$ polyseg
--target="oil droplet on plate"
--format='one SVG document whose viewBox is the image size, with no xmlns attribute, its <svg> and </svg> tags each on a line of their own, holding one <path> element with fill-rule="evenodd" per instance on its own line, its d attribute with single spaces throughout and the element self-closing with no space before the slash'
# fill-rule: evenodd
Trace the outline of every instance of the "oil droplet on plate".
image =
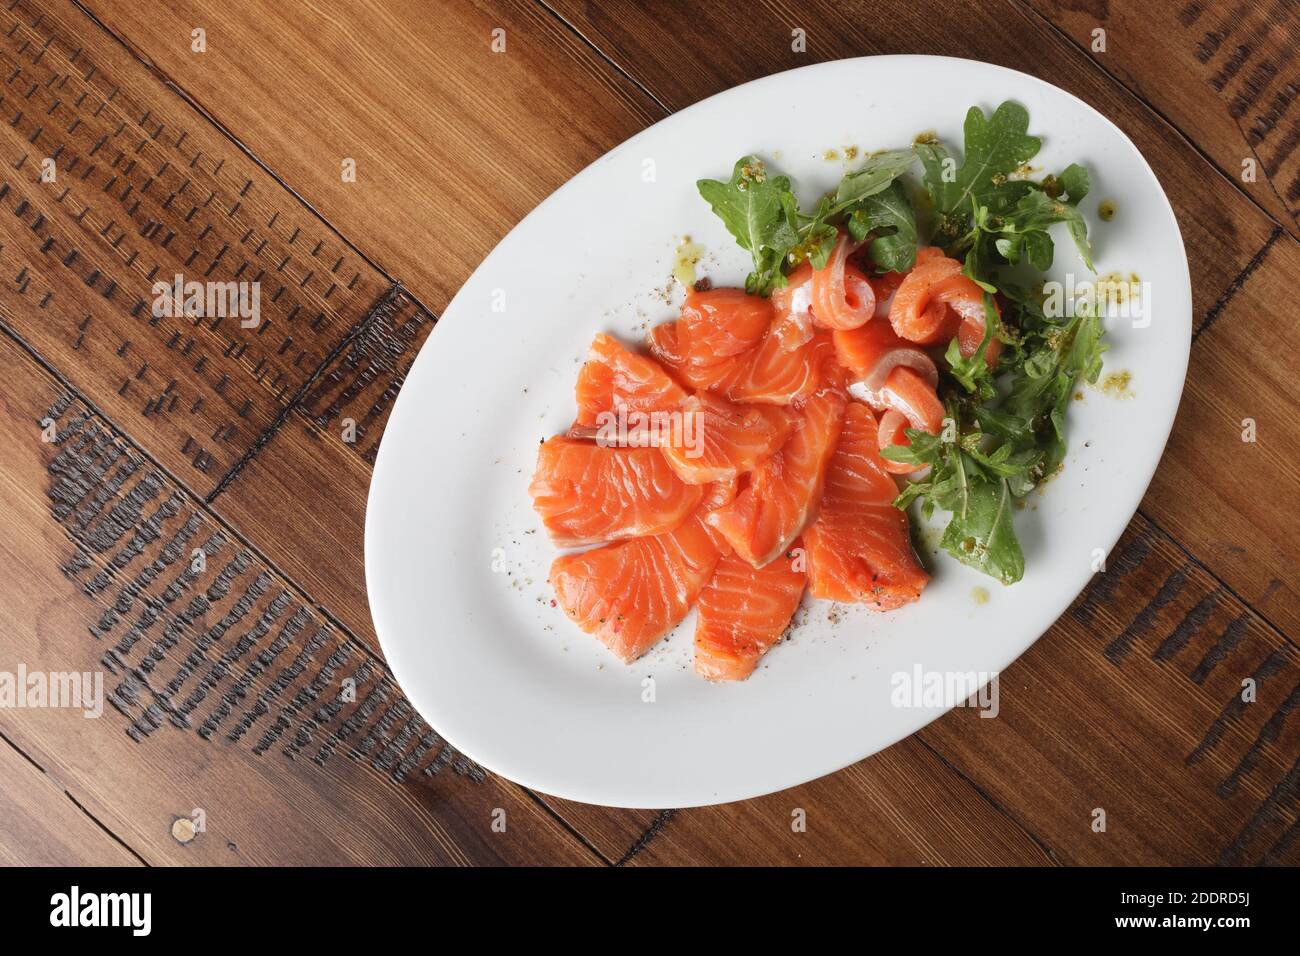
<svg viewBox="0 0 1300 956">
<path fill-rule="evenodd" d="M 696 280 L 695 267 L 704 253 L 704 247 L 692 241 L 690 236 L 684 236 L 676 248 L 672 273 L 675 279 L 688 289 L 693 286 Z"/>
</svg>

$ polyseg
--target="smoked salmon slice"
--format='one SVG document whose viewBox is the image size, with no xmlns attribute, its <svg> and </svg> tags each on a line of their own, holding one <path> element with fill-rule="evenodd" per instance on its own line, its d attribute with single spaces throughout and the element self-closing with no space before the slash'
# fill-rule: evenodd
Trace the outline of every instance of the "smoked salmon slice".
<svg viewBox="0 0 1300 956">
<path fill-rule="evenodd" d="M 945 410 L 931 383 L 918 375 L 910 368 L 899 366 L 892 371 L 880 393 L 883 406 L 887 409 L 880 418 L 877 439 L 878 446 L 882 448 L 892 445 L 910 445 L 905 429 L 911 428 L 937 435 L 942 431 Z M 886 471 L 897 474 L 905 474 L 916 470 L 914 465 L 890 461 L 882 458 L 881 462 Z"/>
<path fill-rule="evenodd" d="M 770 298 L 777 319 L 793 316 L 811 315 L 813 266 L 805 260 L 786 277 L 786 285 L 773 290 Z"/>
<path fill-rule="evenodd" d="M 794 418 L 782 408 L 756 405 L 737 405 L 704 391 L 686 399 L 681 406 L 681 428 L 670 444 L 662 446 L 662 452 L 677 475 L 687 484 L 702 484 L 731 479 L 751 470 L 780 447 L 794 427 Z"/>
<path fill-rule="evenodd" d="M 875 290 L 863 272 L 856 266 L 848 262 L 848 257 L 857 249 L 857 244 L 851 243 L 848 234 L 841 231 L 826 265 L 812 273 L 811 286 L 812 311 L 817 324 L 829 329 L 853 329 L 861 326 L 874 317 L 876 307 Z"/>
<path fill-rule="evenodd" d="M 787 550 L 816 514 L 827 466 L 835 450 L 845 406 L 845 398 L 838 389 L 828 388 L 817 391 L 806 403 L 794 432 L 777 453 L 759 465 L 749 476 L 749 482 L 731 503 L 710 513 L 705 520 L 721 534 L 736 553 L 754 567 L 763 567 Z"/>
<path fill-rule="evenodd" d="M 624 662 L 635 661 L 683 619 L 712 576 L 721 554 L 718 542 L 704 522 L 706 512 L 734 492 L 734 485 L 722 483 L 710 487 L 695 512 L 673 531 L 610 544 L 581 553 L 561 556 L 553 562 L 549 578 L 561 609 L 584 631 L 593 635 Z"/>
<path fill-rule="evenodd" d="M 696 672 L 710 680 L 743 680 L 752 673 L 761 657 L 782 637 L 798 607 L 806 586 L 806 576 L 802 570 L 795 570 L 790 554 L 757 569 L 735 554 L 725 554 L 719 561 L 711 581 L 699 596 L 694 663 Z"/>
<path fill-rule="evenodd" d="M 680 312 L 676 333 L 679 361 L 691 365 L 711 365 L 749 350 L 758 345 L 769 329 L 774 315 L 771 301 L 733 288 L 720 288 L 701 292 L 692 290 L 687 295 Z"/>
<path fill-rule="evenodd" d="M 794 313 L 777 317 L 760 343 L 754 348 L 711 365 L 695 365 L 683 360 L 683 351 L 678 343 L 678 323 L 664 323 L 652 330 L 648 343 L 652 354 L 678 377 L 695 388 L 710 391 L 733 402 L 786 405 L 810 395 L 821 383 L 824 363 L 834 355 L 834 345 L 828 334 L 814 329 L 808 313 Z"/>
<path fill-rule="evenodd" d="M 802 537 L 810 593 L 815 597 L 847 602 L 861 602 L 881 611 L 896 608 L 917 599 L 930 578 L 917 559 L 910 543 L 907 516 L 891 504 L 899 490 L 884 466 L 877 443 L 878 423 L 866 405 L 854 402 L 846 409 L 836 451 L 828 466 L 819 515 Z"/>
<path fill-rule="evenodd" d="M 699 506 L 703 493 L 698 486 L 686 484 L 678 477 L 658 448 L 606 447 L 598 443 L 559 436 L 548 440 L 539 447 L 537 467 L 529 489 L 536 510 L 554 541 L 561 547 L 576 547 L 643 535 L 659 534 L 676 528 Z"/>
<path fill-rule="evenodd" d="M 917 346 L 899 337 L 887 319 L 874 319 L 857 329 L 834 331 L 833 338 L 838 363 L 849 371 L 856 388 L 852 391 L 878 411 L 885 407 L 880 393 L 893 370 L 899 367 L 910 368 L 928 382 L 932 390 L 938 386 L 938 372 L 933 360 Z"/>
<path fill-rule="evenodd" d="M 935 289 L 945 281 L 961 274 L 962 264 L 958 261 L 947 257 L 937 250 L 922 257 L 919 251 L 916 266 L 905 277 L 895 293 L 890 307 L 889 318 L 895 332 L 902 338 L 919 344 L 931 344 L 943 340 L 946 331 L 950 338 L 953 330 L 946 322 L 948 310 L 944 302 L 935 297 Z"/>
<path fill-rule="evenodd" d="M 889 319 L 895 331 L 901 338 L 920 344 L 944 343 L 957 335 L 961 353 L 968 357 L 974 353 L 984 338 L 986 323 L 983 300 L 984 291 L 974 281 L 962 273 L 962 264 L 957 260 L 944 256 L 940 250 L 927 248 L 919 251 L 915 268 L 905 276 L 890 304 Z M 994 366 L 1002 344 L 995 338 L 990 341 L 985 356 L 990 367 Z"/>
<path fill-rule="evenodd" d="M 937 284 L 933 291 L 933 300 L 945 303 L 954 314 L 945 331 L 945 338 L 952 338 L 952 323 L 956 322 L 956 332 L 960 353 L 968 358 L 981 346 L 986 330 L 986 320 L 983 297 L 985 292 L 967 276 L 958 274 Z M 986 348 L 985 359 L 990 368 L 994 367 L 1001 348 L 1001 342 L 993 337 Z"/>
<path fill-rule="evenodd" d="M 619 408 L 642 413 L 667 412 L 674 410 L 689 395 L 653 359 L 636 354 L 608 334 L 598 333 L 593 340 L 586 361 L 580 370 L 575 389 L 578 411 L 574 426 L 581 428 L 598 426 L 603 413 L 617 412 Z"/>
</svg>

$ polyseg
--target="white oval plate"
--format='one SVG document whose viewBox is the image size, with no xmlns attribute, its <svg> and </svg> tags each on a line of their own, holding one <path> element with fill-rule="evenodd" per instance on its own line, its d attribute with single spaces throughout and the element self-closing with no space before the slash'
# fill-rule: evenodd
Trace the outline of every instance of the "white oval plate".
<svg viewBox="0 0 1300 956">
<path fill-rule="evenodd" d="M 894 674 L 994 673 L 1005 668 L 1050 626 L 1091 578 L 1096 549 L 1108 552 L 1134 513 L 1159 460 L 1179 402 L 1190 348 L 1191 300 L 1188 267 L 1174 214 L 1152 171 L 1130 140 L 1084 102 L 1036 78 L 980 62 L 921 56 L 887 56 L 824 63 L 756 80 L 685 109 L 632 138 L 581 172 L 525 218 L 482 263 L 441 317 L 413 366 L 387 426 L 370 489 L 365 546 L 367 585 L 376 628 L 390 667 L 418 711 L 453 745 L 494 772 L 546 793 L 585 802 L 641 808 L 688 807 L 752 797 L 808 781 L 853 763 L 913 733 L 947 709 L 893 706 Z M 1150 283 L 1151 324 L 1111 321 L 1106 369 L 1131 372 L 1131 396 L 1119 400 L 1092 388 L 1069 409 L 1070 453 L 1063 472 L 1015 516 L 1027 563 L 1023 581 L 1005 588 L 943 556 L 925 555 L 935 578 L 917 604 L 886 614 L 807 601 L 794 639 L 773 649 L 750 680 L 734 685 L 711 685 L 691 671 L 693 616 L 639 662 L 625 667 L 550 604 L 547 570 L 556 553 L 531 509 L 527 489 L 540 439 L 567 428 L 575 412 L 571 388 L 592 334 L 603 329 L 638 342 L 649 324 L 673 317 L 677 299 L 668 302 L 676 240 L 685 233 L 706 246 L 701 272 L 720 284 L 739 284 L 748 262 L 695 191 L 698 177 L 728 178 L 735 158 L 752 151 L 791 175 L 803 204 L 836 184 L 844 168 L 825 151 L 856 145 L 862 153 L 908 144 L 925 129 L 960 148 L 964 114 L 973 103 L 988 111 L 1006 98 L 1023 103 L 1044 146 L 1033 165 L 1046 173 L 1078 160 L 1089 165 L 1094 186 L 1082 205 L 1092 227 L 1098 271 L 1133 271 Z M 1087 274 L 1064 233 L 1057 237 L 1055 277 Z M 1099 223 L 1096 206 L 1105 198 L 1117 205 L 1113 222 Z M 988 589 L 989 601 L 976 603 L 975 588 Z"/>
</svg>

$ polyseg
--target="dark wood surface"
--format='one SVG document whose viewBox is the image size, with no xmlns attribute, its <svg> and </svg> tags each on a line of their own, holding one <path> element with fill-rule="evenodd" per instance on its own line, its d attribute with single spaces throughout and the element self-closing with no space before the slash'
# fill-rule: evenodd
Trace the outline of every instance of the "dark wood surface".
<svg viewBox="0 0 1300 956">
<path fill-rule="evenodd" d="M 1291 296 L 1300 281 L 1299 32 L 1294 4 L 1060 2 L 815 4 L 427 3 L 367 0 L 336 7 L 265 3 L 22 0 L 0 5 L 0 448 L 1 669 L 103 670 L 112 703 L 100 721 L 66 710 L 0 709 L 0 861 L 23 863 L 1023 863 L 1294 863 L 1300 860 L 1300 582 L 1300 521 L 1295 512 L 1300 421 L 1292 378 L 1300 337 Z M 661 813 L 583 806 L 525 790 L 460 757 L 408 705 L 384 664 L 369 619 L 360 551 L 373 455 L 407 368 L 449 299 L 485 254 L 539 200 L 610 147 L 671 112 L 744 80 L 819 60 L 899 51 L 975 57 L 1034 73 L 1086 99 L 1139 145 L 1175 205 L 1191 265 L 1197 329 L 1185 397 L 1161 470 L 1105 572 L 1002 679 L 1001 717 L 985 721 L 960 708 L 891 749 L 824 779 L 744 804 Z M 151 281 L 180 273 L 262 282 L 262 325 L 151 317 Z M 1259 441 L 1241 443 L 1242 419 L 1256 420 Z M 1257 702 L 1240 701 L 1242 679 L 1257 681 Z M 41 159 L 54 156 L 58 178 L 42 182 Z M 806 31 L 807 53 L 790 50 L 793 28 Z M 493 29 L 505 29 L 506 52 L 489 50 Z M 1106 833 L 1090 827 L 1097 807 L 1107 809 Z M 339 176 L 346 158 L 356 160 L 356 182 Z"/>
</svg>

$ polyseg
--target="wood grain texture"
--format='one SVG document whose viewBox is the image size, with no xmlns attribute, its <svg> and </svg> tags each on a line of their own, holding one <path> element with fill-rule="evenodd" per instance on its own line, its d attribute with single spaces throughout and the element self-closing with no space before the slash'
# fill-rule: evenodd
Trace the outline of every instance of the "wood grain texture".
<svg viewBox="0 0 1300 956">
<path fill-rule="evenodd" d="M 1299 696 L 1294 645 L 1294 526 L 1270 519 L 1269 494 L 1294 485 L 1294 403 L 1287 400 L 1277 304 L 1295 277 L 1295 242 L 1268 218 L 1280 210 L 1231 179 L 1210 146 L 1228 139 L 1213 125 L 1202 157 L 1173 109 L 1161 116 L 1020 1 L 947 10 L 831 4 L 643 8 L 632 4 L 436 4 L 433 12 L 374 0 L 339 10 L 187 2 L 164 10 L 93 0 L 88 6 L 132 53 L 74 6 L 0 10 L 0 52 L 24 71 L 1 90 L 0 115 L 20 95 L 49 107 L 80 79 L 104 99 L 55 104 L 52 115 L 95 104 L 65 139 L 104 162 L 60 202 L 21 157 L 34 120 L 0 125 L 0 147 L 16 166 L 0 199 L 0 266 L 20 277 L 0 285 L 0 373 L 10 385 L 0 439 L 21 454 L 0 468 L 0 505 L 18 516 L 0 568 L 25 599 L 0 610 L 0 629 L 20 634 L 12 659 L 106 668 L 117 706 L 81 738 L 65 712 L 0 712 L 0 730 L 147 862 L 988 863 L 1296 862 L 1300 738 L 1290 714 Z M 990 721 L 959 709 L 904 743 L 831 777 L 755 802 L 656 814 L 590 807 L 531 794 L 460 759 L 408 708 L 379 657 L 365 599 L 360 546 L 370 468 L 394 397 L 435 320 L 435 314 L 492 245 L 549 190 L 651 120 L 745 79 L 824 58 L 915 50 L 922 35 L 930 52 L 977 57 L 1040 73 L 1104 110 L 1140 145 L 1175 203 L 1191 258 L 1198 327 L 1193 376 L 1163 473 L 1110 565 L 1061 622 L 1003 677 L 1002 717 Z M 202 265 L 215 279 L 247 276 L 234 250 L 291 273 L 265 337 L 293 323 L 294 344 L 276 356 L 235 329 L 178 328 L 164 336 L 117 298 L 149 276 L 123 252 L 133 227 L 162 270 Z M 203 185 L 134 186 L 121 200 L 108 178 L 141 173 L 106 150 L 130 133 L 143 151 L 191 152 Z M 1206 481 L 1204 463 L 1235 447 L 1243 407 L 1260 408 L 1255 470 Z M 56 226 L 75 237 L 100 273 L 88 286 L 57 278 Z M 347 297 L 300 257 L 304 242 L 357 277 Z M 32 319 L 29 304 L 44 278 L 77 322 Z M 124 234 L 87 230 L 73 202 L 110 202 Z M 210 830 L 182 846 L 169 827 L 196 805 L 208 812 Z M 170 395 L 188 387 L 207 400 L 186 420 Z M 206 223 L 198 201 L 211 195 L 240 208 Z M 90 138 L 84 128 L 127 101 L 131 109 Z M 792 28 L 807 31 L 808 54 L 790 51 Z M 339 178 L 343 156 L 358 159 L 356 183 Z M 191 52 L 192 28 L 207 30 L 208 52 Z M 203 425 L 210 459 L 189 460 Z M 506 53 L 490 52 L 493 27 L 506 29 Z M 60 442 L 40 442 L 41 420 L 52 420 Z M 140 380 L 128 366 L 144 348 L 150 357 Z M 1089 827 L 1096 807 L 1108 810 L 1105 834 Z M 1257 681 L 1258 701 L 1240 700 L 1244 678 Z M 188 572 L 194 546 L 205 549 L 204 571 Z M 321 209 L 316 218 L 275 177 Z M 506 833 L 490 828 L 496 809 L 505 810 Z M 793 811 L 805 811 L 807 831 L 791 829 Z M 256 153 L 254 163 L 218 125 Z"/>
<path fill-rule="evenodd" d="M 0 866 L 138 866 L 142 862 L 76 804 L 63 787 L 4 740 L 0 739 L 0 840 Z"/>
<path fill-rule="evenodd" d="M 1295 836 L 1300 809 L 1300 722 L 1290 716 L 1300 698 L 1300 658 L 1293 644 L 1228 592 L 1175 542 L 1138 517 L 1109 557 L 1106 569 L 1055 626 L 1002 676 L 999 718 L 981 721 L 971 710 L 954 710 L 918 734 L 994 800 L 1044 840 L 1059 861 L 1069 864 L 1238 864 L 1300 861 Z M 1106 811 L 1106 832 L 1092 830 L 1094 810 Z M 1254 683 L 1254 701 L 1242 697 L 1247 679 Z"/>
<path fill-rule="evenodd" d="M 399 290 L 363 322 L 357 335 L 322 371 L 275 437 L 257 454 L 213 503 L 216 510 L 252 540 L 264 542 L 272 559 L 323 601 L 354 634 L 378 652 L 366 596 L 362 551 L 365 509 L 372 465 L 385 422 L 408 369 L 434 324 L 433 317 Z"/>
<path fill-rule="evenodd" d="M 8 384 L 0 410 L 0 442 L 9 452 L 0 480 L 0 503 L 10 532 L 0 544 L 0 572 L 9 596 L 0 608 L 0 669 L 103 672 L 109 706 L 90 729 L 80 712 L 63 709 L 0 709 L 0 733 L 61 781 L 76 800 L 149 863 L 376 863 L 594 862 L 598 861 L 524 790 L 488 775 L 446 745 L 406 704 L 382 660 L 357 642 L 186 489 L 5 336 L 0 338 L 0 377 Z M 184 845 L 172 837 L 171 825 L 202 808 L 208 829 Z"/>
<path fill-rule="evenodd" d="M 1234 177 L 1251 196 L 1294 235 L 1300 235 L 1300 90 L 1300 6 L 1288 0 L 1243 4 L 1190 0 L 1162 3 L 1112 3 L 1107 0 L 1027 0 L 1029 6 L 1064 32 L 1102 67 L 1166 116 L 1227 176 Z M 1105 49 L 1094 49 L 1100 39 Z"/>
<path fill-rule="evenodd" d="M 1300 442 L 1300 406 L 1293 383 L 1300 340 L 1292 298 L 1300 283 L 1300 244 L 1284 234 L 1262 248 L 1255 264 L 1226 295 L 1221 305 L 1202 322 L 1192 355 L 1180 411 L 1163 460 L 1141 510 L 1182 543 L 1262 615 L 1295 639 L 1300 633 L 1300 585 L 1295 570 L 1300 561 L 1300 514 L 1278 503 L 1300 500 L 1300 475 L 1295 464 Z M 1234 467 L 1215 467 L 1229 461 Z"/>
<path fill-rule="evenodd" d="M 674 812 L 627 860 L 634 865 L 1030 865 L 1050 865 L 1053 861 L 1038 840 L 986 798 L 915 736 L 832 776 L 776 794 L 740 803 Z"/>
<path fill-rule="evenodd" d="M 401 0 L 358 0 L 341 9 L 325 4 L 232 4 L 216 0 L 185 0 L 160 6 L 93 0 L 87 4 L 163 74 L 173 79 L 318 209 L 328 209 L 331 221 L 435 312 L 440 312 L 475 267 L 520 218 L 585 164 L 662 115 L 644 95 L 612 71 L 541 7 L 529 1 L 412 3 Z M 207 30 L 207 53 L 193 54 L 189 37 L 196 26 Z M 339 166 L 344 158 L 356 159 L 356 182 L 342 182 Z M 493 30 L 504 30 L 504 51 L 492 52 Z"/>
<path fill-rule="evenodd" d="M 207 494 L 237 464 L 386 288 L 388 283 L 260 169 L 71 6 L 12 3 L 0 9 L 0 71 L 4 76 L 0 149 L 6 167 L 0 185 L 0 306 L 13 328 L 196 490 Z M 259 283 L 261 304 L 259 324 L 245 329 L 237 315 L 160 316 L 155 312 L 154 282 L 172 283 L 182 273 L 186 281 Z"/>
</svg>

